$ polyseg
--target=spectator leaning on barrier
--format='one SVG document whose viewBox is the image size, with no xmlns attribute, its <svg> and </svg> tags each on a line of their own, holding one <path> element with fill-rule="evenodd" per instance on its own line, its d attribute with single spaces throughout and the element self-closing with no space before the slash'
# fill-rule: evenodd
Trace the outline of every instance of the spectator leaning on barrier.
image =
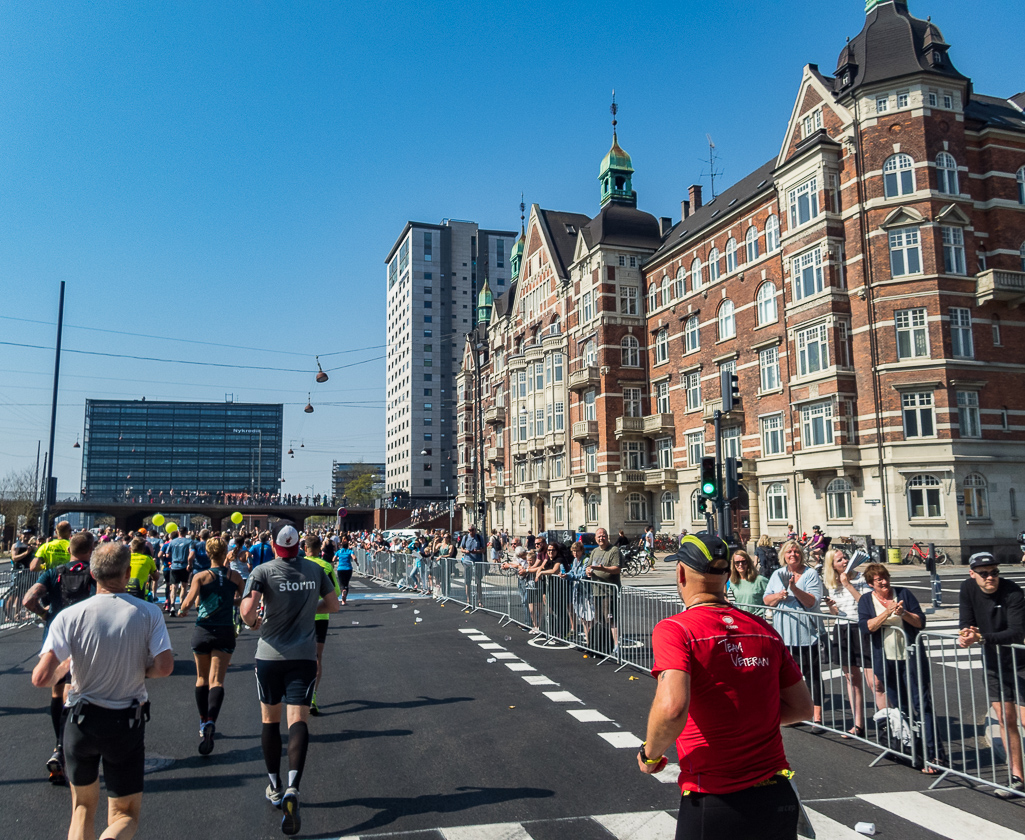
<svg viewBox="0 0 1025 840">
<path fill-rule="evenodd" d="M 26 529 L 20 533 L 12 545 L 11 552 L 12 564 L 15 569 L 28 569 L 30 565 L 33 553 L 29 543 L 31 532 Z"/>
<path fill-rule="evenodd" d="M 610 592 L 607 586 L 596 588 L 595 597 L 596 615 L 604 617 L 608 619 L 613 642 L 613 655 L 617 655 L 619 642 L 618 619 L 618 589 L 621 584 L 621 553 L 619 548 L 611 544 L 607 530 L 601 527 L 594 533 L 598 545 L 591 553 L 586 566 L 585 572 L 588 578 L 599 583 L 611 585 L 617 588 L 615 592 Z"/>
<path fill-rule="evenodd" d="M 468 607 L 472 607 L 471 581 L 476 567 L 476 579 L 479 596 L 482 570 L 480 565 L 483 561 L 484 542 L 477 532 L 476 525 L 472 524 L 460 542 L 461 560 L 464 566 L 464 579 L 466 595 L 466 602 Z M 477 607 L 483 606 L 482 602 L 478 599 Z"/>
<path fill-rule="evenodd" d="M 763 600 L 768 581 L 764 576 L 760 575 L 754 563 L 746 551 L 742 550 L 737 550 L 733 552 L 728 586 L 733 595 L 732 599 L 735 605 L 760 617 L 764 615 Z"/>
<path fill-rule="evenodd" d="M 969 578 L 962 582 L 959 595 L 959 646 L 966 648 L 976 644 L 982 644 L 989 694 L 994 715 L 999 722 L 1008 760 L 1011 778 L 1008 786 L 1014 791 L 1024 792 L 1022 742 L 1018 725 L 1020 707 L 1025 706 L 1025 649 L 1009 647 L 1023 644 L 1025 637 L 1025 594 L 1017 583 L 1000 577 L 999 563 L 990 552 L 977 552 L 969 558 Z"/>
</svg>

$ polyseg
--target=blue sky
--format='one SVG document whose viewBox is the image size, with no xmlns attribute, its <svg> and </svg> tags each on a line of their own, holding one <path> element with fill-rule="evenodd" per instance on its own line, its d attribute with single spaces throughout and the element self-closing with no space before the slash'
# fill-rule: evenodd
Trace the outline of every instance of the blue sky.
<svg viewBox="0 0 1025 840">
<path fill-rule="evenodd" d="M 677 217 L 689 183 L 708 183 L 706 133 L 716 142 L 722 187 L 776 155 L 806 62 L 831 72 L 846 37 L 856 35 L 865 20 L 862 0 L 797 0 L 788 4 L 741 2 L 356 3 L 280 2 L 45 4 L 0 2 L 0 179 L 0 341 L 53 347 L 59 281 L 67 281 L 65 349 L 268 368 L 248 370 L 65 353 L 54 462 L 61 492 L 78 489 L 81 451 L 73 448 L 88 397 L 284 401 L 285 439 L 306 442 L 296 459 L 283 461 L 287 491 L 329 490 L 331 460 L 384 460 L 384 257 L 407 219 L 435 222 L 445 217 L 473 219 L 491 227 L 516 228 L 520 195 L 549 208 L 593 214 L 598 208 L 597 167 L 610 142 L 608 103 L 614 87 L 620 104 L 620 142 L 633 156 L 640 206 L 653 214 Z M 981 93 L 1009 96 L 1025 86 L 1016 63 L 1025 11 L 1020 0 L 911 0 L 913 14 L 932 17 L 952 45 L 950 57 Z M 0 473 L 35 463 L 36 441 L 47 438 L 53 352 L 0 344 Z M 313 357 L 319 353 L 326 369 L 356 362 L 317 387 Z M 308 391 L 313 391 L 314 415 L 302 413 Z"/>
</svg>

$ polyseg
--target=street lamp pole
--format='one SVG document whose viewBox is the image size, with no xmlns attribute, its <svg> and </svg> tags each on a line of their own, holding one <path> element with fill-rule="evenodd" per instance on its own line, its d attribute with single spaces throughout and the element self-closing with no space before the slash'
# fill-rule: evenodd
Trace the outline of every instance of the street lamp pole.
<svg viewBox="0 0 1025 840">
<path fill-rule="evenodd" d="M 488 534 L 487 517 L 487 503 L 485 490 L 483 415 L 482 373 L 481 364 L 487 353 L 487 334 L 493 310 L 493 298 L 486 276 L 477 300 L 477 325 L 472 332 L 475 381 L 475 402 L 474 406 L 476 447 L 476 507 L 474 520 L 479 522 L 482 535 Z"/>
</svg>

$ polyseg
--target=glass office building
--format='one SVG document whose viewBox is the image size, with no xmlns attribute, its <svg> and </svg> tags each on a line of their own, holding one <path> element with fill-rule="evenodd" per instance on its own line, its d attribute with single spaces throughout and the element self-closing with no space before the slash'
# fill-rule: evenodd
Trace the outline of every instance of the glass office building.
<svg viewBox="0 0 1025 840">
<path fill-rule="evenodd" d="M 86 400 L 83 446 L 82 489 L 87 498 L 118 498 L 133 494 L 166 493 L 279 493 L 281 472 L 283 406 L 279 404 L 100 400 Z"/>
</svg>

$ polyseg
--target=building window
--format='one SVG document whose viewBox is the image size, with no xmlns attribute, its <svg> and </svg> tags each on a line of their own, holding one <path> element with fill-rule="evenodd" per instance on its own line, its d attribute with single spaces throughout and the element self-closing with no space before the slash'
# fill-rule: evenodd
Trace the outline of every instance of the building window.
<svg viewBox="0 0 1025 840">
<path fill-rule="evenodd" d="M 928 338 L 927 322 L 927 310 L 922 308 L 895 311 L 895 321 L 898 359 L 919 358 L 926 358 L 930 354 Z"/>
<path fill-rule="evenodd" d="M 701 258 L 697 258 L 692 261 L 691 268 L 691 273 L 692 291 L 698 291 L 703 285 L 703 268 Z M 1024 199 L 1021 203 L 1025 203 Z M 1018 174 L 1021 176 L 1022 172 Z"/>
<path fill-rule="evenodd" d="M 1018 192 L 1018 203 L 1025 205 L 1025 165 L 1017 170 L 1016 176 Z"/>
<path fill-rule="evenodd" d="M 794 298 L 798 301 L 822 291 L 824 286 L 821 251 L 818 247 L 794 258 L 792 262 L 792 268 L 794 287 Z"/>
<path fill-rule="evenodd" d="M 647 512 L 647 505 L 645 497 L 639 493 L 633 493 L 628 496 L 626 500 L 626 517 L 628 521 L 639 522 L 646 521 L 648 517 Z"/>
<path fill-rule="evenodd" d="M 966 266 L 963 233 L 961 227 L 941 226 L 941 232 L 943 248 L 944 271 L 949 274 L 966 275 Z"/>
<path fill-rule="evenodd" d="M 622 360 L 623 367 L 640 367 L 640 344 L 636 337 L 630 335 L 626 335 L 621 342 Z"/>
<path fill-rule="evenodd" d="M 768 486 L 766 493 L 766 507 L 768 520 L 773 521 L 786 521 L 788 516 L 788 509 L 787 492 L 785 484 L 781 482 L 776 482 Z"/>
<path fill-rule="evenodd" d="M 876 102 L 876 107 L 877 113 L 884 113 L 888 111 L 889 100 L 887 95 L 877 97 Z"/>
<path fill-rule="evenodd" d="M 907 493 L 909 515 L 910 519 L 921 518 L 933 518 L 942 516 L 941 491 L 941 482 L 933 476 L 927 475 L 917 475 L 908 480 Z"/>
<path fill-rule="evenodd" d="M 670 404 L 669 385 L 668 381 L 663 381 L 655 384 L 656 408 L 656 412 L 662 414 L 670 413 Z"/>
<path fill-rule="evenodd" d="M 700 465 L 701 460 L 704 455 L 704 434 L 702 431 L 687 433 L 686 440 L 688 456 L 688 465 L 691 467 L 696 467 Z"/>
<path fill-rule="evenodd" d="M 952 352 L 953 356 L 963 358 L 974 358 L 974 350 L 970 309 L 965 308 L 953 308 L 949 309 Z"/>
<path fill-rule="evenodd" d="M 798 367 L 799 376 L 805 377 L 829 368 L 829 355 L 827 327 L 825 323 L 797 331 Z"/>
<path fill-rule="evenodd" d="M 584 397 L 584 420 L 596 420 L 596 393 L 593 389 L 585 392 Z"/>
<path fill-rule="evenodd" d="M 587 521 L 590 523 L 597 523 L 599 514 L 599 498 L 597 494 L 590 494 L 587 499 L 586 510 Z"/>
<path fill-rule="evenodd" d="M 959 194 L 959 181 L 957 164 L 953 156 L 946 152 L 941 152 L 937 157 L 936 163 L 938 192 L 954 196 Z"/>
<path fill-rule="evenodd" d="M 565 518 L 564 513 L 564 501 L 563 496 L 553 496 L 553 514 L 556 524 L 562 524 Z"/>
<path fill-rule="evenodd" d="M 541 392 L 544 388 L 544 369 L 542 361 L 534 364 L 534 387 L 536 391 Z"/>
<path fill-rule="evenodd" d="M 623 465 L 623 470 L 643 470 L 645 459 L 645 441 L 641 440 L 624 440 L 622 445 Z"/>
<path fill-rule="evenodd" d="M 683 297 L 685 293 L 685 272 L 682 266 L 680 266 L 677 271 L 675 277 L 674 291 L 673 293 L 674 297 L 678 299 Z"/>
<path fill-rule="evenodd" d="M 991 324 L 993 344 L 996 347 L 1002 345 L 1001 336 L 1001 323 L 998 315 L 992 315 Z"/>
<path fill-rule="evenodd" d="M 700 494 L 699 490 L 694 490 L 691 495 L 691 503 L 690 505 L 692 522 L 703 522 L 705 516 L 704 512 L 705 504 L 705 500 Z"/>
<path fill-rule="evenodd" d="M 687 411 L 699 410 L 702 406 L 700 376 L 700 372 L 692 372 L 694 373 L 684 374 L 682 378 L 685 389 Z"/>
<path fill-rule="evenodd" d="M 583 357 L 584 365 L 589 367 L 597 365 L 597 348 L 596 344 L 593 340 L 589 340 L 584 344 Z"/>
<path fill-rule="evenodd" d="M 909 392 L 901 395 L 904 432 L 905 438 L 930 437 L 935 435 L 934 402 L 932 392 Z"/>
<path fill-rule="evenodd" d="M 424 261 L 432 261 L 433 257 L 432 256 L 433 251 L 432 248 L 433 245 L 431 232 L 424 232 Z"/>
<path fill-rule="evenodd" d="M 889 240 L 891 275 L 895 277 L 922 272 L 919 227 L 906 227 L 894 229 L 889 232 Z"/>
<path fill-rule="evenodd" d="M 673 469 L 673 443 L 671 438 L 661 438 L 656 441 L 657 464 L 660 469 Z"/>
<path fill-rule="evenodd" d="M 765 228 L 766 244 L 766 253 L 772 253 L 780 247 L 780 236 L 779 219 L 774 213 L 768 217 Z"/>
<path fill-rule="evenodd" d="M 668 361 L 668 329 L 662 328 L 656 333 L 655 352 L 655 364 L 661 364 Z"/>
<path fill-rule="evenodd" d="M 597 472 L 597 444 L 589 444 L 584 447 L 585 461 L 585 471 L 589 473 L 593 473 Z"/>
<path fill-rule="evenodd" d="M 803 406 L 801 410 L 802 430 L 802 440 L 804 448 L 809 448 L 833 444 L 833 408 L 831 400 L 817 403 Z"/>
<path fill-rule="evenodd" d="M 778 319 L 778 314 L 776 300 L 776 289 L 774 284 L 770 281 L 766 281 L 759 286 L 756 297 L 758 325 L 763 326 L 771 323 L 775 323 Z"/>
<path fill-rule="evenodd" d="M 960 436 L 964 438 L 981 438 L 981 432 L 979 402 L 978 391 L 957 391 L 958 420 Z"/>
<path fill-rule="evenodd" d="M 725 255 L 726 274 L 734 272 L 737 268 L 737 242 L 732 236 L 726 244 Z"/>
<path fill-rule="evenodd" d="M 505 241 L 501 239 L 496 239 L 496 267 L 503 268 L 505 265 Z"/>
<path fill-rule="evenodd" d="M 555 431 L 560 432 L 565 430 L 565 411 L 564 402 L 558 400 L 555 404 Z"/>
<path fill-rule="evenodd" d="M 661 285 L 661 306 L 667 306 L 672 302 L 671 286 L 671 282 L 667 274 L 662 278 Z"/>
<path fill-rule="evenodd" d="M 620 310 L 621 314 L 630 315 L 638 315 L 638 288 L 635 286 L 620 286 Z"/>
<path fill-rule="evenodd" d="M 731 300 L 725 299 L 721 304 L 718 311 L 718 335 L 720 341 L 736 337 L 735 308 Z"/>
<path fill-rule="evenodd" d="M 658 291 L 657 286 L 653 281 L 648 288 L 648 312 L 654 312 L 658 307 Z"/>
<path fill-rule="evenodd" d="M 928 104 L 932 107 L 936 107 L 938 103 L 937 98 L 937 94 L 934 92 L 928 92 Z"/>
<path fill-rule="evenodd" d="M 741 426 L 730 426 L 722 429 L 722 453 L 723 457 L 730 457 L 738 459 L 742 457 Z"/>
<path fill-rule="evenodd" d="M 778 347 L 770 347 L 759 351 L 760 387 L 762 392 L 774 391 L 780 387 L 780 376 L 778 352 Z"/>
<path fill-rule="evenodd" d="M 684 329 L 684 344 L 686 353 L 694 352 L 700 349 L 699 317 L 695 315 L 691 315 L 685 322 Z"/>
<path fill-rule="evenodd" d="M 671 492 L 667 491 L 662 494 L 661 499 L 661 520 L 664 522 L 675 522 L 675 495 Z"/>
<path fill-rule="evenodd" d="M 810 113 L 803 118 L 802 125 L 803 130 L 802 137 L 806 138 L 816 131 L 822 128 L 822 109 L 817 109 Z"/>
<path fill-rule="evenodd" d="M 886 160 L 883 167 L 884 181 L 884 195 L 888 198 L 909 195 L 915 191 L 914 161 L 909 155 L 901 153 L 893 155 Z"/>
<path fill-rule="evenodd" d="M 554 353 L 554 382 L 559 383 L 563 381 L 563 353 Z"/>
<path fill-rule="evenodd" d="M 590 290 L 582 294 L 581 298 L 582 320 L 584 322 L 588 322 L 594 318 L 594 309 L 592 301 L 592 294 Z"/>
<path fill-rule="evenodd" d="M 814 177 L 789 192 L 790 229 L 796 228 L 816 218 L 819 214 L 819 199 L 817 177 Z"/>
<path fill-rule="evenodd" d="M 618 258 L 618 264 L 621 268 L 626 266 L 626 259 L 625 255 L 619 255 Z"/>
<path fill-rule="evenodd" d="M 1019 247 L 1019 253 L 1021 268 L 1022 271 L 1025 271 L 1025 242 Z M 984 268 L 980 270 L 985 270 Z"/>
<path fill-rule="evenodd" d="M 758 231 L 756 227 L 752 226 L 748 228 L 745 237 L 745 258 L 747 263 L 751 263 L 757 260 L 759 256 L 758 235 Z"/>
<path fill-rule="evenodd" d="M 720 253 L 717 248 L 713 248 L 708 256 L 709 282 L 714 283 L 720 278 Z"/>
<path fill-rule="evenodd" d="M 642 395 L 641 388 L 637 387 L 627 387 L 623 389 L 624 411 L 624 416 L 636 418 L 642 416 Z M 669 385 L 665 382 L 667 389 Z"/>
<path fill-rule="evenodd" d="M 529 524 L 528 513 L 528 505 L 526 499 L 521 499 L 519 505 L 519 521 L 523 524 Z"/>
<path fill-rule="evenodd" d="M 836 478 L 829 483 L 826 490 L 827 506 L 827 517 L 831 520 L 852 519 L 851 485 L 845 478 Z"/>
<path fill-rule="evenodd" d="M 785 443 L 783 419 L 783 414 L 775 414 L 760 418 L 763 456 L 778 455 L 785 453 Z"/>
<path fill-rule="evenodd" d="M 985 479 L 980 474 L 974 473 L 964 478 L 963 491 L 965 502 L 965 518 L 984 519 L 989 517 L 987 485 Z"/>
<path fill-rule="evenodd" d="M 909 93 L 905 91 L 906 92 L 899 92 L 897 95 L 897 109 L 904 109 L 908 107 L 909 103 Z"/>
</svg>

